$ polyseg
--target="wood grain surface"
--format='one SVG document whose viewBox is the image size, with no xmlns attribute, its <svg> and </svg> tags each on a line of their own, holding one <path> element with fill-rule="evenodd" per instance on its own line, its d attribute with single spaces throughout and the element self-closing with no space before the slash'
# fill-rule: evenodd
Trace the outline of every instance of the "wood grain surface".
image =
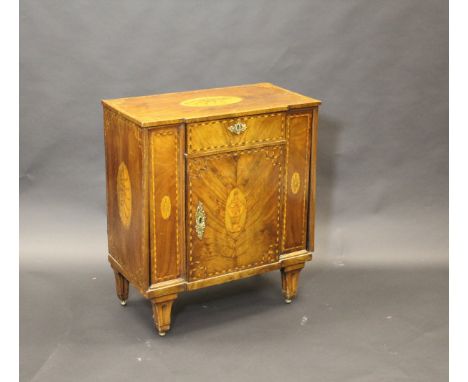
<svg viewBox="0 0 468 382">
<path fill-rule="evenodd" d="M 288 90 L 269 83 L 259 83 L 246 85 L 181 92 L 151 95 L 146 96 L 103 100 L 103 104 L 115 110 L 119 113 L 143 127 L 158 126 L 204 120 L 209 120 L 261 113 L 270 113 L 274 111 L 283 111 L 294 108 L 301 108 L 319 105 L 320 101 Z M 211 97 L 236 97 L 241 98 L 240 102 L 230 103 L 222 103 L 210 102 Z M 187 106 L 187 101 L 194 100 L 199 100 L 205 98 L 206 102 L 199 102 L 197 106 Z"/>
<path fill-rule="evenodd" d="M 311 120 L 312 116 L 310 112 L 301 112 L 287 115 L 287 148 L 285 184 L 285 195 L 283 231 L 283 251 L 287 252 L 302 249 L 306 247 L 307 227 L 307 207 L 308 207 L 310 151 L 311 147 Z"/>
</svg>

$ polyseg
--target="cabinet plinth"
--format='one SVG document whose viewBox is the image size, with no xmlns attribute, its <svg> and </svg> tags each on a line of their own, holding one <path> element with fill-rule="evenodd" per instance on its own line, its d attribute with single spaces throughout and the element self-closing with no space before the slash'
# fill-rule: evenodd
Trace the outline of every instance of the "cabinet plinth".
<svg viewBox="0 0 468 382">
<path fill-rule="evenodd" d="M 129 282 L 152 302 L 154 323 L 160 335 L 165 335 L 171 325 L 171 308 L 179 293 L 228 282 L 274 270 L 281 270 L 282 288 L 285 301 L 290 303 L 297 293 L 299 272 L 312 257 L 314 238 L 316 151 L 319 101 L 267 83 L 111 100 L 103 100 L 106 168 L 109 261 L 114 271 L 117 295 L 123 306 L 127 303 Z"/>
</svg>

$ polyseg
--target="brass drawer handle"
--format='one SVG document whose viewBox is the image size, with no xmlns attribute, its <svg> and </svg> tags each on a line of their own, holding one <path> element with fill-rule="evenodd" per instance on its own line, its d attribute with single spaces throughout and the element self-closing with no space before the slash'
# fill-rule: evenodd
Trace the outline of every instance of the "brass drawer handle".
<svg viewBox="0 0 468 382">
<path fill-rule="evenodd" d="M 206 218 L 204 209 L 203 205 L 204 204 L 199 201 L 198 203 L 196 212 L 195 217 L 195 229 L 198 237 L 201 241 L 203 238 L 204 233 L 206 226 Z"/>
<path fill-rule="evenodd" d="M 236 123 L 228 127 L 228 130 L 234 134 L 239 135 L 247 130 L 247 125 L 244 123 L 240 122 L 236 122 Z"/>
</svg>

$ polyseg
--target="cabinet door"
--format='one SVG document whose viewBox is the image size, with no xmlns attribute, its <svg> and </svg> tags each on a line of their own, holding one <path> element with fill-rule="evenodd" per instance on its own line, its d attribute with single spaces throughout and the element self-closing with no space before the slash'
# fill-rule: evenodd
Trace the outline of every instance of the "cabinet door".
<svg viewBox="0 0 468 382">
<path fill-rule="evenodd" d="M 281 231 L 283 179 L 283 164 L 284 160 L 283 145 L 278 145 L 233 152 L 215 154 L 188 159 L 188 274 L 191 281 L 198 280 L 278 261 L 281 239 Z"/>
</svg>

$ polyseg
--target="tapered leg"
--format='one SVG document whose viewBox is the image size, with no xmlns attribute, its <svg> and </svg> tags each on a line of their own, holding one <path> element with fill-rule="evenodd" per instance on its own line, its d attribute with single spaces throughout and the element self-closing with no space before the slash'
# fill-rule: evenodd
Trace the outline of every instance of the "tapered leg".
<svg viewBox="0 0 468 382">
<path fill-rule="evenodd" d="M 177 297 L 177 294 L 172 294 L 164 296 L 157 297 L 152 299 L 153 312 L 153 316 L 154 322 L 160 336 L 164 336 L 170 328 L 171 322 L 171 312 L 173 303 Z"/>
<path fill-rule="evenodd" d="M 117 297 L 118 297 L 120 301 L 122 306 L 125 306 L 127 302 L 129 291 L 129 282 L 122 274 L 117 271 L 114 270 L 115 278 L 116 289 Z"/>
<path fill-rule="evenodd" d="M 300 272 L 304 266 L 304 263 L 298 264 L 291 266 L 286 267 L 281 269 L 282 283 L 282 290 L 284 298 L 286 303 L 291 303 L 294 298 L 296 297 L 299 277 Z"/>
</svg>

